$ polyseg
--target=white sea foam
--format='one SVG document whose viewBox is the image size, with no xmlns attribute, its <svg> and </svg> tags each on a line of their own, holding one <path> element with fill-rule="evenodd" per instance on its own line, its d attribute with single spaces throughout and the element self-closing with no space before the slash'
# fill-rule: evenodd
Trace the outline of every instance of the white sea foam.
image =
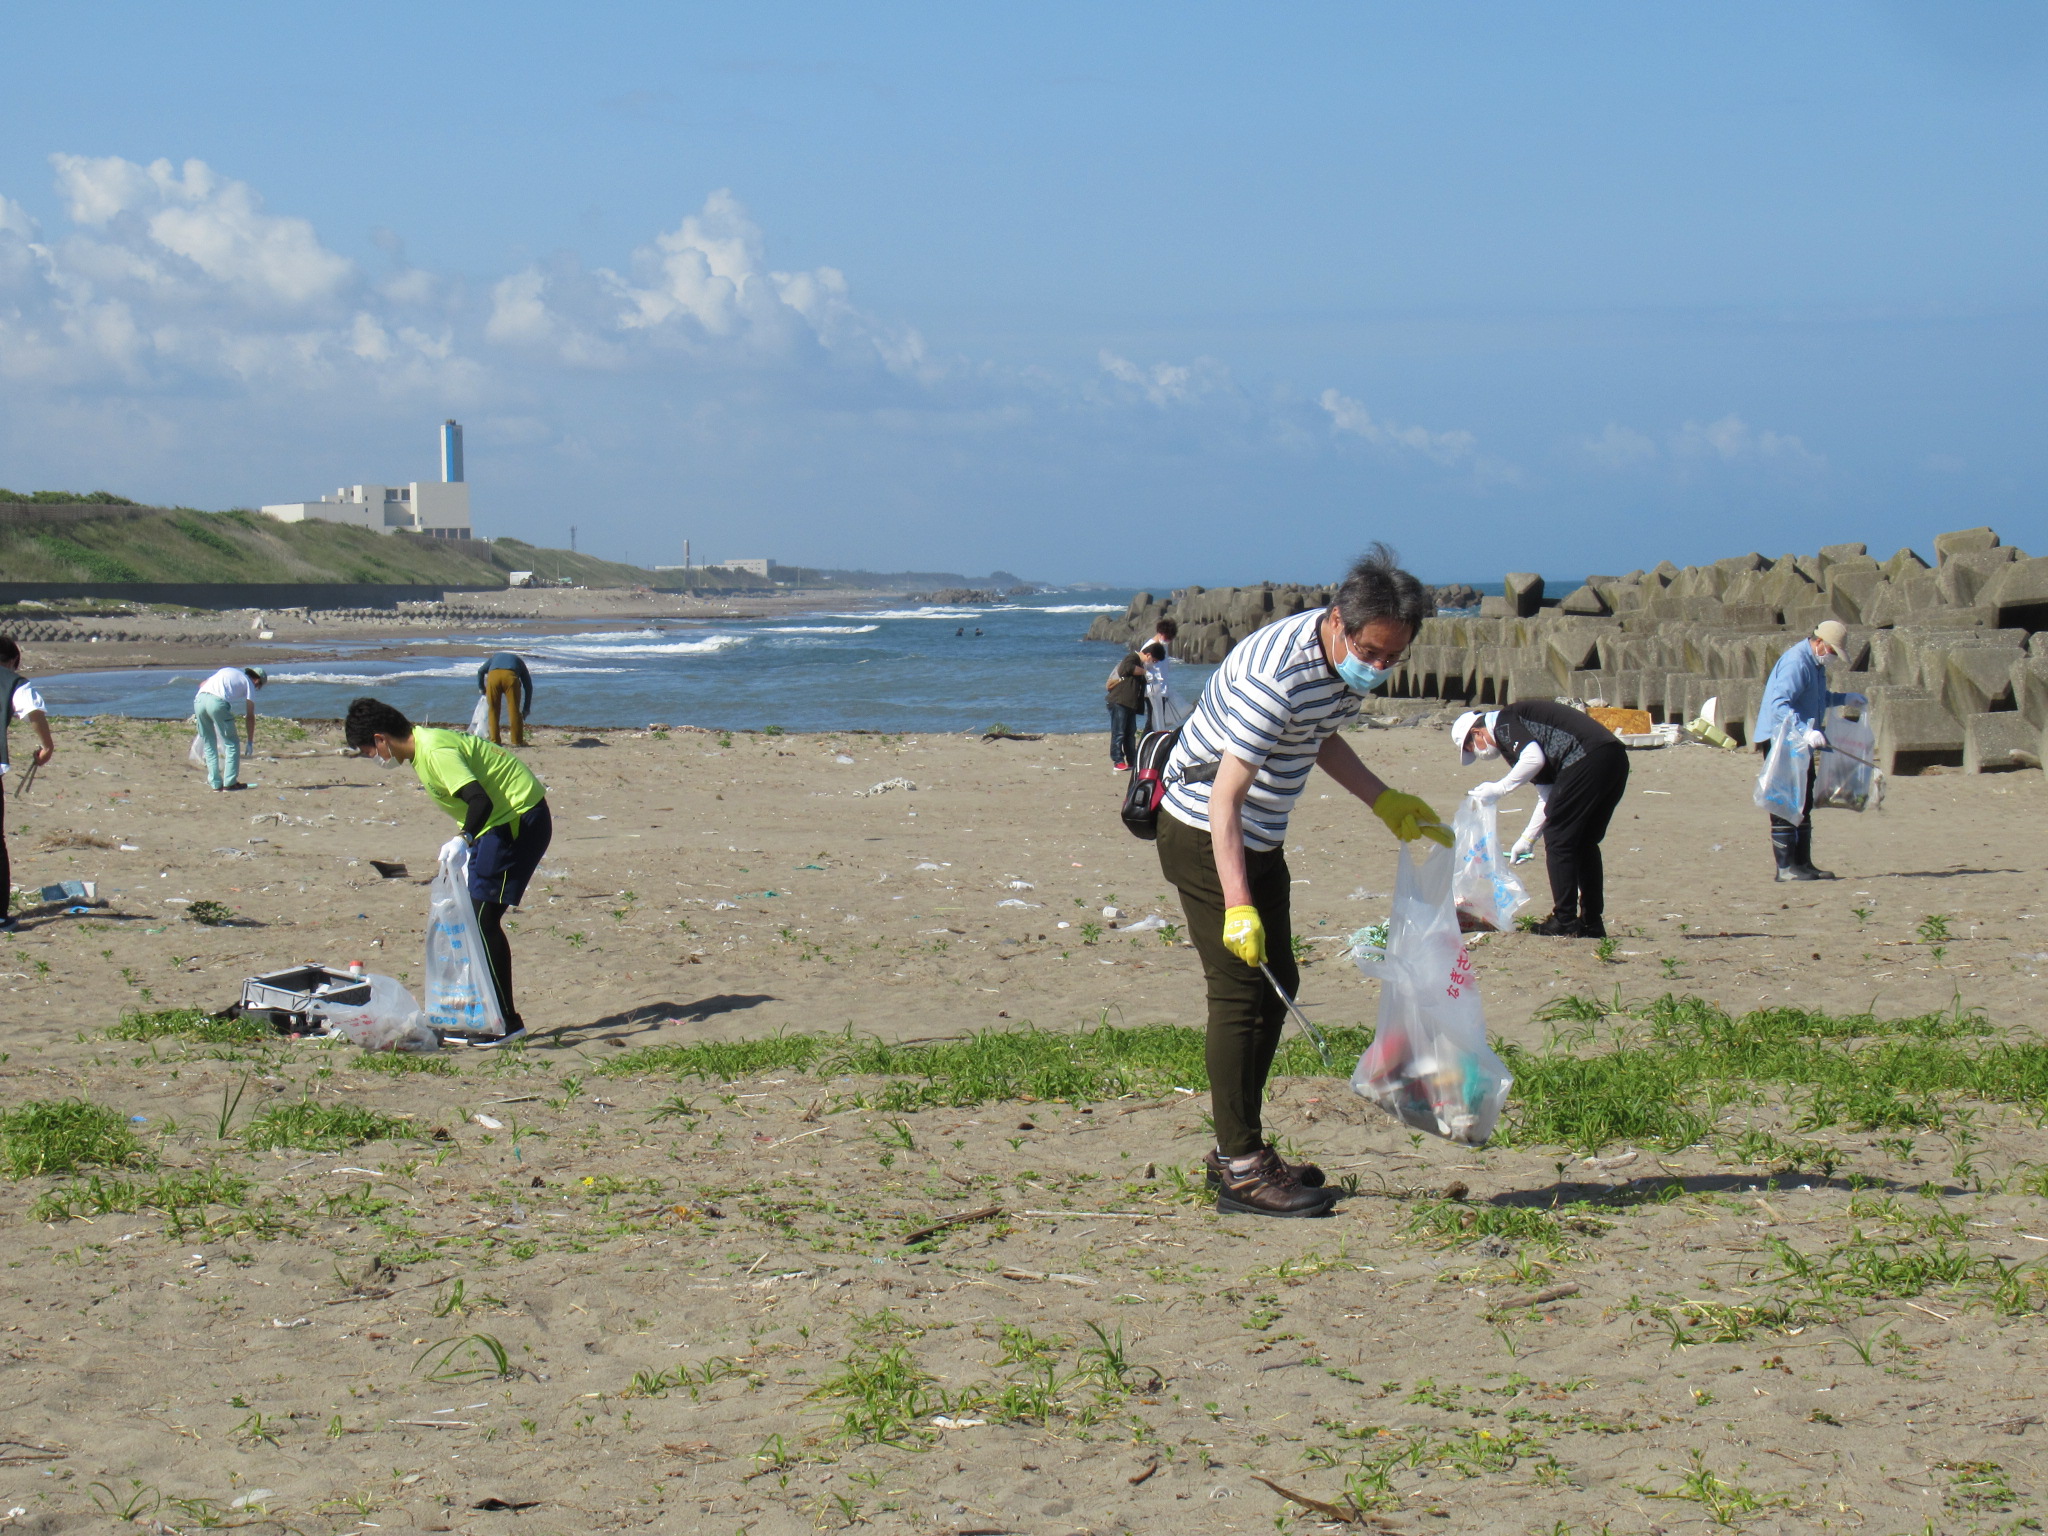
<svg viewBox="0 0 2048 1536">
<path fill-rule="evenodd" d="M 880 620 L 903 619 L 934 619 L 958 621 L 964 619 L 980 617 L 991 610 L 978 608 L 927 606 L 913 609 L 875 610 L 864 613 L 829 614 L 825 617 L 853 619 L 860 618 Z"/>
<path fill-rule="evenodd" d="M 1020 608 L 1015 611 L 1054 614 L 1123 612 L 1127 605 L 1117 604 L 1072 604 L 1070 605 L 1042 606 L 1034 605 L 1028 608 Z"/>
<path fill-rule="evenodd" d="M 663 656 L 681 656 L 711 654 L 746 644 L 748 636 L 739 634 L 713 634 L 696 639 L 671 641 L 666 643 L 598 645 L 569 644 L 553 641 L 537 648 L 545 654 L 583 658 L 604 659 Z"/>
<path fill-rule="evenodd" d="M 771 634 L 859 634 L 875 632 L 880 626 L 876 624 L 850 626 L 765 626 L 754 629 L 750 633 Z"/>
<path fill-rule="evenodd" d="M 394 682 L 426 678 L 465 678 L 474 683 L 475 665 L 458 664 L 453 666 L 407 668 L 378 673 L 320 672 L 302 671 L 269 673 L 269 683 L 324 684 L 351 686 L 375 686 Z M 531 670 L 538 674 L 554 676 L 618 674 L 626 668 L 562 666 L 539 662 L 531 665 Z"/>
</svg>

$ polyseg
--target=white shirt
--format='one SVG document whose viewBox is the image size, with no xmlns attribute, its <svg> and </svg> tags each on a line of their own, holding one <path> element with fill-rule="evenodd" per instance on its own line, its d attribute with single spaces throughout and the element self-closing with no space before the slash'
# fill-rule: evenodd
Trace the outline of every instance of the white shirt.
<svg viewBox="0 0 2048 1536">
<path fill-rule="evenodd" d="M 1324 653 L 1319 630 L 1328 610 L 1318 608 L 1263 627 L 1235 646 L 1210 680 L 1176 744 L 1167 769 L 1168 789 L 1162 808 L 1188 826 L 1209 831 L 1210 783 L 1186 783 L 1179 777 L 1189 767 L 1219 762 L 1226 752 L 1256 769 L 1241 815 L 1245 846 L 1265 852 L 1283 844 L 1290 814 L 1325 739 L 1358 713 L 1363 700 L 1337 677 Z"/>
<path fill-rule="evenodd" d="M 253 700 L 254 692 L 251 681 L 242 669 L 235 667 L 223 667 L 199 686 L 198 693 L 222 698 L 230 703 Z"/>
<path fill-rule="evenodd" d="M 45 710 L 45 702 L 37 689 L 24 679 L 17 687 L 12 701 L 13 717 L 17 719 L 25 719 L 31 714 Z M 11 764 L 0 764 L 0 775 L 11 771 Z"/>
</svg>

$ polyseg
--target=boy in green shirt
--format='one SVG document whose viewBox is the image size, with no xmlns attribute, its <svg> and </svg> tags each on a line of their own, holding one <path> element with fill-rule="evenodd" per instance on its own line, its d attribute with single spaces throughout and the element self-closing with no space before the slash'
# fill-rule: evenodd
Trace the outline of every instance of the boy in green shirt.
<svg viewBox="0 0 2048 1536">
<path fill-rule="evenodd" d="M 468 886 L 509 1040 L 524 1034 L 525 1024 L 513 1006 L 511 956 L 501 922 L 506 908 L 518 905 L 551 840 L 552 824 L 544 786 L 520 760 L 501 747 L 463 732 L 413 725 L 399 710 L 374 698 L 362 697 L 351 702 L 344 726 L 346 744 L 363 756 L 411 764 L 421 784 L 444 809 L 462 822 L 462 835 L 471 845 Z"/>
</svg>

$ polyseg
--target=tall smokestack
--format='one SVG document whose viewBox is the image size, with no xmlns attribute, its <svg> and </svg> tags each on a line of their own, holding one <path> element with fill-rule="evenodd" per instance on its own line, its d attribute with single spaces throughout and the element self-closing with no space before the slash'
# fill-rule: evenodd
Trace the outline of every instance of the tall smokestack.
<svg viewBox="0 0 2048 1536">
<path fill-rule="evenodd" d="M 445 420 L 441 432 L 441 448 L 443 481 L 449 483 L 461 483 L 464 479 L 463 450 L 463 437 L 461 424 L 453 419 Z"/>
</svg>

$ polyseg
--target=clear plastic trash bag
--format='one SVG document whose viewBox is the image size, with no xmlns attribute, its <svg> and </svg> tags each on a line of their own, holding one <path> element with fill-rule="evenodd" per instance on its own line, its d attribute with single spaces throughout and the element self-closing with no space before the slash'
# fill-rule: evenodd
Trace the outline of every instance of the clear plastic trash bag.
<svg viewBox="0 0 2048 1536">
<path fill-rule="evenodd" d="M 479 694 L 467 731 L 469 735 L 488 739 L 490 732 L 490 711 L 488 695 Z"/>
<path fill-rule="evenodd" d="M 1454 856 L 1423 841 L 1402 846 L 1384 962 L 1375 967 L 1382 985 L 1375 1040 L 1362 1056 L 1350 1083 L 1354 1091 L 1412 1128 L 1464 1144 L 1481 1145 L 1491 1137 L 1513 1078 L 1486 1040 L 1484 1017 L 1471 958 L 1462 941 L 1452 891 Z"/>
<path fill-rule="evenodd" d="M 1829 711 L 1822 729 L 1830 745 L 1816 754 L 1813 809 L 1838 808 L 1859 811 L 1881 809 L 1885 786 L 1885 774 L 1875 766 L 1875 738 L 1866 711 L 1861 719 L 1851 719 L 1840 706 Z"/>
<path fill-rule="evenodd" d="M 1461 926 L 1467 931 L 1512 931 L 1515 914 L 1531 899 L 1519 879 L 1511 870 L 1499 842 L 1496 803 L 1482 803 L 1468 796 L 1461 804 L 1453 823 L 1455 865 L 1453 895 Z"/>
<path fill-rule="evenodd" d="M 190 765 L 204 771 L 208 767 L 203 739 L 199 734 L 195 733 L 188 752 L 188 761 Z"/>
<path fill-rule="evenodd" d="M 1805 728 L 1788 713 L 1780 718 L 1753 794 L 1754 803 L 1771 815 L 1785 821 L 1797 823 L 1805 819 L 1808 770 L 1813 751 L 1805 744 Z"/>
<path fill-rule="evenodd" d="M 322 1021 L 330 1031 L 369 1051 L 431 1052 L 440 1049 L 439 1037 L 426 1021 L 418 1002 L 404 985 L 393 977 L 372 973 L 366 977 L 372 987 L 368 1004 L 345 1004 L 316 999 L 307 1007 L 308 1016 Z"/>
<path fill-rule="evenodd" d="M 425 965 L 425 1019 L 439 1033 L 497 1037 L 506 1032 L 474 909 L 467 887 L 470 846 L 458 835 L 440 849 L 438 869 L 431 889 Z"/>
</svg>

